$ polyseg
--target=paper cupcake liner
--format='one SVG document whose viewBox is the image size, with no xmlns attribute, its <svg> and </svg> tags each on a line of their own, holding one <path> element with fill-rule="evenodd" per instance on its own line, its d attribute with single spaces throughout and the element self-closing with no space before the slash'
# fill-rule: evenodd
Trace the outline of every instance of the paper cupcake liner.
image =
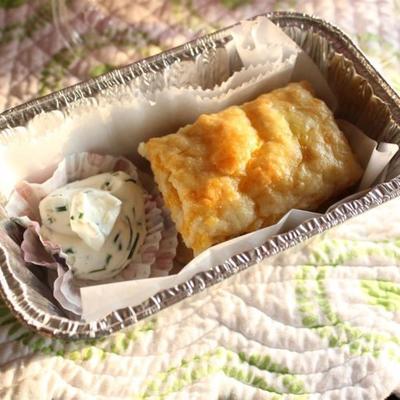
<svg viewBox="0 0 400 400">
<path fill-rule="evenodd" d="M 125 268 L 115 277 L 105 281 L 97 282 L 75 279 L 65 262 L 67 258 L 60 247 L 43 238 L 40 234 L 40 217 L 38 209 L 41 199 L 53 191 L 73 181 L 83 179 L 104 172 L 124 171 L 138 181 L 137 170 L 131 162 L 121 157 L 106 156 L 90 153 L 81 153 L 67 157 L 61 162 L 51 177 L 42 184 L 33 184 L 23 181 L 13 192 L 7 205 L 7 210 L 16 221 L 25 228 L 21 247 L 25 262 L 50 268 L 49 279 L 53 287 L 54 296 L 63 308 L 77 315 L 81 314 L 80 288 L 84 286 L 113 283 L 133 279 L 142 279 L 150 277 L 153 268 L 157 270 L 169 270 L 166 260 L 175 255 L 173 235 L 169 220 L 164 223 L 165 213 L 158 206 L 154 196 L 145 194 L 145 207 L 146 236 L 138 252 Z M 167 242 L 165 238 L 170 238 Z"/>
<path fill-rule="evenodd" d="M 171 270 L 174 266 L 173 261 L 176 255 L 178 242 L 177 236 L 177 232 L 174 226 L 168 229 L 163 231 L 163 235 L 160 244 L 159 250 L 156 255 L 156 259 L 151 269 L 151 277 L 155 277 L 164 276 L 168 275 Z"/>
<path fill-rule="evenodd" d="M 162 232 L 162 236 L 156 256 L 151 268 L 151 277 L 155 277 L 168 275 L 174 265 L 174 260 L 177 254 L 178 240 L 178 233 L 169 211 L 166 207 L 162 196 L 158 189 L 158 188 L 151 175 L 139 171 L 139 178 L 145 188 L 152 196 L 157 206 L 161 211 L 162 218 L 164 223 L 164 228 Z"/>
<path fill-rule="evenodd" d="M 53 276 L 53 294 L 55 298 L 64 309 L 71 312 L 75 315 L 81 315 L 82 310 L 81 306 L 80 293 L 80 287 L 72 275 L 72 271 L 63 265 L 59 264 L 57 268 L 57 274 L 54 280 Z"/>
<path fill-rule="evenodd" d="M 163 199 L 160 193 L 156 190 L 155 199 L 157 205 L 161 210 L 165 226 L 162 235 L 158 252 L 156 254 L 156 259 L 151 270 L 151 277 L 167 276 L 174 266 L 174 260 L 177 253 L 178 241 L 178 233 L 170 215 L 169 210 L 165 207 Z"/>
<path fill-rule="evenodd" d="M 54 282 L 54 296 L 63 308 L 75 314 L 80 315 L 82 310 L 81 305 L 80 288 L 100 284 L 111 284 L 134 279 L 145 279 L 151 276 L 158 276 L 167 275 L 172 268 L 174 258 L 176 253 L 177 237 L 177 233 L 171 221 L 166 215 L 166 211 L 158 207 L 157 202 L 152 195 L 147 195 L 145 199 L 145 206 L 146 236 L 142 245 L 138 253 L 124 269 L 118 274 L 112 278 L 99 282 L 94 283 L 93 281 L 74 279 L 70 271 L 62 265 L 57 266 L 58 275 Z"/>
<path fill-rule="evenodd" d="M 40 234 L 40 223 L 33 221 L 26 217 L 22 217 L 16 221 L 26 228 L 23 235 L 23 240 L 21 244 L 21 248 L 25 262 L 39 265 L 53 269 L 57 269 L 59 263 L 53 255 L 61 254 L 61 248 L 58 246 L 44 239 Z"/>
</svg>

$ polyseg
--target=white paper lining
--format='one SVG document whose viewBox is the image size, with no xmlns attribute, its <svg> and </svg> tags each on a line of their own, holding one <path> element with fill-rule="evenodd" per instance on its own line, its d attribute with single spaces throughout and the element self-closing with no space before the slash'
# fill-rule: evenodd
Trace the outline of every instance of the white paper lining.
<svg viewBox="0 0 400 400">
<path fill-rule="evenodd" d="M 235 28 L 234 41 L 245 68 L 235 74 L 219 87 L 212 90 L 203 90 L 196 88 L 172 88 L 151 94 L 151 103 L 138 91 L 124 90 L 120 98 L 114 93 L 112 98 L 106 96 L 73 107 L 66 115 L 59 111 L 42 114 L 31 121 L 27 127 L 10 130 L 0 140 L 0 167 L 5 177 L 0 184 L 0 193 L 7 198 L 16 182 L 22 179 L 41 181 L 49 176 L 51 168 L 67 154 L 85 151 L 125 155 L 132 159 L 140 166 L 143 162 L 136 152 L 138 144 L 150 137 L 169 133 L 188 123 L 193 122 L 200 114 L 219 111 L 233 104 L 240 104 L 268 91 L 285 85 L 289 82 L 305 79 L 311 82 L 318 95 L 333 109 L 337 106 L 335 98 L 317 67 L 306 54 L 277 27 L 265 18 L 259 18 L 256 24 L 246 22 Z M 179 274 L 165 277 L 98 285 L 81 289 L 83 314 L 84 319 L 93 320 L 103 317 L 113 310 L 139 304 L 159 291 L 182 283 L 198 272 L 206 270 L 233 255 L 262 244 L 268 237 L 287 230 L 319 214 L 298 210 L 290 210 L 277 224 L 212 247 L 191 261 Z M 340 124 L 365 171 L 359 190 L 371 186 L 398 149 L 397 145 L 378 143 L 367 137 L 355 127 L 345 121 Z M 105 298 L 108 302 L 99 302 L 98 298 Z"/>
</svg>

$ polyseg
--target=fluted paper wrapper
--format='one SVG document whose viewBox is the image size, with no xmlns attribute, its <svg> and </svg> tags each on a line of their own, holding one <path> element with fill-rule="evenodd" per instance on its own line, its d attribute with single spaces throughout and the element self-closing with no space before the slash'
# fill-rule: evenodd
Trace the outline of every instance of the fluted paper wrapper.
<svg viewBox="0 0 400 400">
<path fill-rule="evenodd" d="M 67 154 L 84 151 L 123 155 L 133 160 L 139 168 L 148 165 L 137 154 L 137 145 L 151 137 L 172 133 L 185 124 L 193 122 L 202 113 L 216 112 L 232 104 L 239 104 L 252 99 L 264 92 L 283 86 L 288 82 L 305 79 L 311 82 L 317 93 L 346 122 L 340 123 L 365 172 L 357 192 L 396 175 L 397 159 L 387 165 L 397 148 L 398 139 L 396 127 L 386 118 L 386 124 L 368 123 L 371 110 L 378 110 L 384 117 L 380 103 L 357 90 L 363 86 L 345 59 L 330 52 L 328 40 L 323 36 L 294 25 L 287 31 L 315 58 L 316 63 L 265 17 L 237 25 L 212 37 L 153 60 L 120 70 L 79 89 L 93 96 L 89 98 L 72 88 L 63 99 L 59 95 L 57 106 L 50 98 L 45 109 L 49 111 L 30 118 L 35 112 L 30 109 L 23 114 L 14 114 L 8 118 L 9 127 L 0 138 L 1 152 L 0 166 L 7 177 L 0 184 L 2 196 L 6 198 L 20 179 L 39 181 Z M 388 194 L 396 192 L 396 184 L 384 184 L 363 196 L 354 193 L 351 202 L 334 208 L 327 216 L 293 209 L 278 224 L 215 246 L 201 254 L 176 275 L 120 283 L 124 296 L 114 302 L 106 284 L 81 290 L 84 318 L 95 322 L 69 322 L 68 328 L 60 329 L 62 313 L 55 311 L 49 303 L 47 313 L 53 314 L 48 323 L 40 323 L 38 318 L 29 320 L 32 326 L 59 336 L 72 337 L 95 336 L 113 331 L 153 313 L 225 278 L 273 253 L 284 249 L 311 235 L 323 230 L 382 201 Z M 100 308 L 89 299 L 94 295 L 108 301 Z M 356 96 L 363 99 L 362 107 L 352 98 Z M 272 234 L 290 231 L 271 239 Z M 17 127 L 16 121 L 24 121 L 23 126 Z M 25 309 L 30 311 L 29 302 L 25 302 Z M 27 156 L 36 153 L 35 159 Z M 16 247 L 10 244 L 8 251 Z M 123 308 L 117 312 L 110 311 Z"/>
<path fill-rule="evenodd" d="M 133 164 L 124 158 L 83 152 L 66 157 L 57 167 L 50 178 L 40 184 L 31 184 L 25 181 L 20 182 L 12 193 L 5 208 L 8 214 L 25 228 L 21 245 L 24 260 L 28 263 L 34 264 L 34 268 L 47 267 L 47 279 L 52 290 L 54 297 L 66 311 L 78 315 L 82 315 L 82 309 L 80 291 L 89 286 L 95 287 L 99 281 L 82 280 L 74 278 L 72 272 L 60 259 L 67 260 L 67 256 L 57 244 L 43 238 L 40 232 L 40 223 L 39 204 L 41 200 L 55 190 L 69 183 L 106 172 L 123 171 L 143 187 L 146 233 L 137 253 L 129 262 L 123 270 L 113 277 L 104 280 L 101 284 L 107 284 L 107 289 L 114 300 L 121 296 L 120 282 L 136 279 L 143 279 L 152 276 L 159 276 L 161 271 L 166 275 L 171 270 L 177 246 L 177 233 L 163 204 L 153 182 L 148 182 L 147 186 L 152 193 L 146 192 L 138 176 L 138 172 Z M 90 298 L 90 304 L 98 303 L 98 297 Z"/>
</svg>

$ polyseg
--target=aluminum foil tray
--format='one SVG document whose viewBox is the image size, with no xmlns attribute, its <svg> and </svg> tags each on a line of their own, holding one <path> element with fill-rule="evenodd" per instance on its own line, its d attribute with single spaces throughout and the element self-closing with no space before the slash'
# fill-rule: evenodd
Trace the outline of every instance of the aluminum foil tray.
<svg viewBox="0 0 400 400">
<path fill-rule="evenodd" d="M 197 293 L 245 269 L 267 257 L 282 251 L 304 240 L 388 200 L 400 195 L 400 157 L 398 153 L 388 167 L 385 182 L 375 187 L 362 197 L 337 207 L 325 215 L 309 221 L 286 233 L 273 237 L 262 246 L 234 256 L 217 266 L 210 265 L 209 271 L 199 273 L 181 285 L 158 293 L 137 306 L 116 311 L 99 321 L 88 323 L 66 318 L 49 291 L 27 268 L 18 272 L 10 263 L 7 252 L 10 246 L 3 242 L 0 254 L 0 293 L 17 317 L 31 328 L 42 334 L 60 338 L 73 339 L 97 338 L 117 331 Z M 349 38 L 337 28 L 322 20 L 302 14 L 286 12 L 276 12 L 265 15 L 278 25 L 311 56 L 321 70 L 338 99 L 339 105 L 336 116 L 352 122 L 374 139 L 400 144 L 400 98 Z M 44 111 L 67 109 L 82 98 L 97 96 L 108 89 L 117 90 L 130 82 L 143 91 L 157 87 L 157 73 L 174 70 L 175 74 L 170 76 L 176 86 L 196 83 L 204 88 L 213 86 L 229 76 L 242 66 L 232 43 L 232 26 L 224 29 L 158 55 L 113 71 L 96 79 L 87 81 L 9 110 L 0 115 L 0 130 L 25 125 L 36 115 Z M 16 243 L 20 239 L 13 223 L 4 219 L 0 222 Z M 224 71 L 218 70 L 218 58 L 224 53 L 225 60 L 227 51 L 229 63 Z M 199 74 L 199 64 L 203 70 Z M 3 237 L 2 241 L 11 239 Z"/>
</svg>

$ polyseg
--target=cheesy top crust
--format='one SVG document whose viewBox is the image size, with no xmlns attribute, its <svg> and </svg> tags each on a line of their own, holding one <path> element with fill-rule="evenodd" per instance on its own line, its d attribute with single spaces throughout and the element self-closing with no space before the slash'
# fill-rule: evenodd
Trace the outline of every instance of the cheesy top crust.
<svg viewBox="0 0 400 400">
<path fill-rule="evenodd" d="M 186 245 L 198 253 L 214 244 L 274 223 L 292 208 L 315 209 L 325 201 L 341 192 L 358 181 L 363 172 L 355 158 L 345 137 L 336 124 L 332 113 L 324 102 L 314 97 L 311 86 L 306 82 L 291 83 L 283 88 L 275 90 L 241 106 L 233 106 L 215 114 L 201 115 L 193 124 L 181 128 L 177 133 L 151 139 L 139 146 L 139 152 L 149 160 L 156 180 Z"/>
</svg>

